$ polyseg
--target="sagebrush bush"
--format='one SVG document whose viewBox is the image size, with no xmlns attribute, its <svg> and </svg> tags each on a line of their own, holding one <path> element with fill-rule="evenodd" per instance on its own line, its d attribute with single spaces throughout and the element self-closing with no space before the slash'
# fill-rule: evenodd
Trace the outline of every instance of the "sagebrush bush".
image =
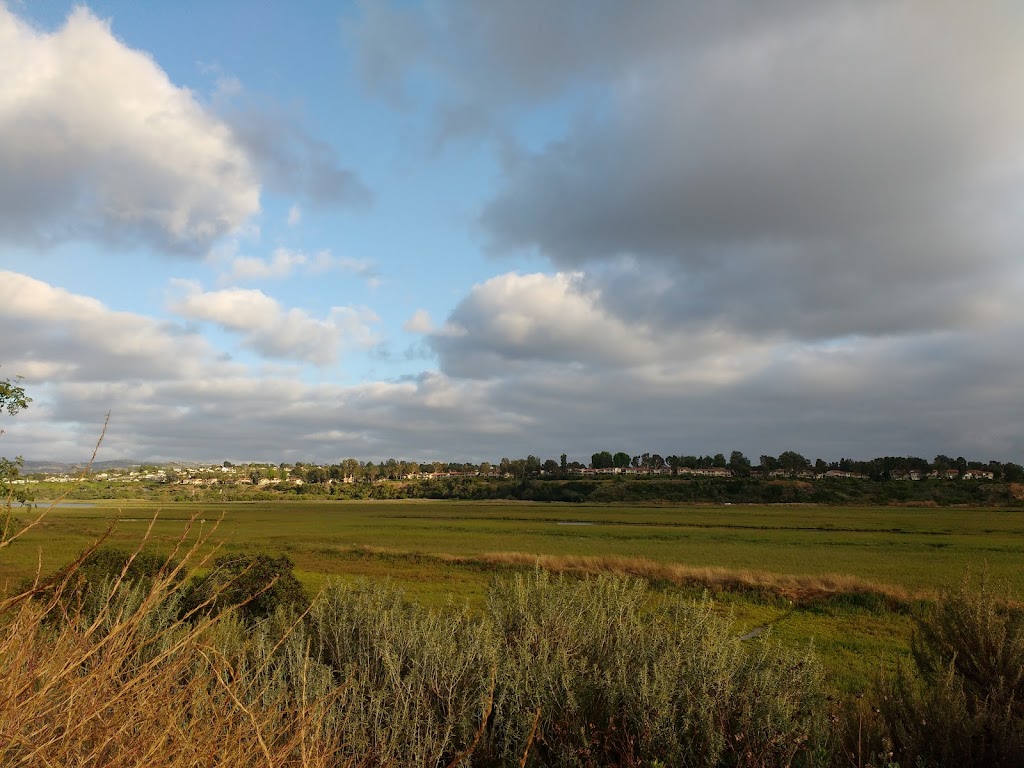
<svg viewBox="0 0 1024 768">
<path fill-rule="evenodd" d="M 350 585 L 336 583 L 328 587 L 313 605 L 308 623 L 311 645 L 318 660 L 333 669 L 339 685 L 346 689 L 346 709 L 343 740 L 346 753 L 371 759 L 373 765 L 443 766 L 474 752 L 486 720 L 493 689 L 494 670 L 498 662 L 498 650 L 486 621 L 459 610 L 441 614 L 407 603 L 400 592 L 389 586 L 366 583 Z"/>
<path fill-rule="evenodd" d="M 918 626 L 912 645 L 914 668 L 901 670 L 877 695 L 886 738 L 891 741 L 895 758 L 903 765 L 940 766 L 1024 766 L 1024 612 L 1008 603 L 1008 595 L 998 593 L 984 576 L 977 589 L 967 576 L 958 590 L 946 592 L 918 618 Z"/>
<path fill-rule="evenodd" d="M 537 765 L 553 766 L 642 766 L 657 760 L 672 766 L 784 766 L 800 760 L 811 761 L 824 734 L 824 704 L 820 666 L 810 653 L 790 654 L 764 641 L 748 648 L 731 632 L 729 619 L 715 614 L 709 601 L 694 602 L 670 595 L 655 595 L 639 580 L 608 577 L 577 581 L 540 571 L 495 582 L 488 597 L 487 609 L 500 641 L 501 655 L 490 746 L 500 765 L 515 764 L 533 738 Z"/>
</svg>

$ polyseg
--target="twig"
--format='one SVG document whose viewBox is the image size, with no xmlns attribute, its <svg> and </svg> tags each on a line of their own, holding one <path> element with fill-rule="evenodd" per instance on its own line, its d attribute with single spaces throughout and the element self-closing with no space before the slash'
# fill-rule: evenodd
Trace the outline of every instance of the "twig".
<svg viewBox="0 0 1024 768">
<path fill-rule="evenodd" d="M 448 765 L 447 768 L 454 768 L 463 760 L 474 752 L 485 729 L 489 717 L 493 708 L 493 703 L 496 680 L 496 667 L 492 667 L 491 681 L 488 699 L 484 707 L 482 714 L 481 724 L 469 746 L 455 757 Z"/>
<path fill-rule="evenodd" d="M 525 768 L 528 758 L 531 749 L 536 735 L 542 711 L 541 707 L 538 706 L 533 725 L 531 729 L 524 753 L 520 761 L 520 768 Z"/>
</svg>

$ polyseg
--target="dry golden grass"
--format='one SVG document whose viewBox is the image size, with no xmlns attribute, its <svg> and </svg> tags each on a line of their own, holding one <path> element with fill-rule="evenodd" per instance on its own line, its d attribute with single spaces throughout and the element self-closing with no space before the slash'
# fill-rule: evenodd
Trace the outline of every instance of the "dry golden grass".
<svg viewBox="0 0 1024 768">
<path fill-rule="evenodd" d="M 468 556 L 445 554 L 416 554 L 417 558 L 458 565 L 479 565 L 496 568 L 539 567 L 550 572 L 589 575 L 601 573 L 641 578 L 654 583 L 666 583 L 682 587 L 702 587 L 719 590 L 768 592 L 803 606 L 835 596 L 865 594 L 877 595 L 895 604 L 904 605 L 914 601 L 932 599 L 938 594 L 933 590 L 910 590 L 898 585 L 879 583 L 846 574 L 792 575 L 745 569 L 741 570 L 717 567 L 664 563 L 641 557 L 564 555 L 540 555 L 518 552 L 489 552 Z M 398 550 L 360 546 L 351 550 L 389 557 L 402 557 L 408 553 Z"/>
<path fill-rule="evenodd" d="M 182 584 L 183 569 L 203 565 L 196 553 L 208 542 L 209 532 L 182 554 L 182 562 L 142 588 L 116 578 L 98 610 L 87 611 L 75 588 L 76 563 L 62 572 L 56 583 L 42 584 L 0 602 L 0 764 L 7 766 L 344 766 L 330 737 L 333 698 L 344 693 L 341 687 L 326 693 L 307 693 L 305 669 L 298 669 L 299 690 L 284 690 L 268 668 L 272 653 L 263 660 L 264 668 L 239 672 L 240 659 L 229 656 L 218 619 L 168 613 Z M 19 532 L 12 532 L 0 544 L 1 552 Z"/>
</svg>

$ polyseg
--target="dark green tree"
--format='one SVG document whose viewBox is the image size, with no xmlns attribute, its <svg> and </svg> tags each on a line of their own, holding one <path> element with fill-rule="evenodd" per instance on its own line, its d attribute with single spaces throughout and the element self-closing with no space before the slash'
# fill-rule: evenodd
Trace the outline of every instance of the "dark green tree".
<svg viewBox="0 0 1024 768">
<path fill-rule="evenodd" d="M 1003 479 L 1007 482 L 1019 483 L 1024 481 L 1024 467 L 1015 463 L 1008 462 L 1003 465 Z"/>
<path fill-rule="evenodd" d="M 726 466 L 736 475 L 748 475 L 751 469 L 751 462 L 741 451 L 732 451 Z"/>
<path fill-rule="evenodd" d="M 309 599 L 293 571 L 295 563 L 285 554 L 274 556 L 262 553 L 224 555 L 217 558 L 210 573 L 205 576 L 196 578 L 191 585 L 186 603 L 187 611 L 206 605 L 206 611 L 215 613 L 231 607 L 236 607 L 240 615 L 247 620 L 257 620 L 267 618 L 280 607 L 304 610 L 309 604 Z"/>
<path fill-rule="evenodd" d="M 811 465 L 810 460 L 806 458 L 802 455 L 794 451 L 785 451 L 778 457 L 778 461 L 781 468 L 790 471 L 800 471 L 808 469 Z"/>
</svg>

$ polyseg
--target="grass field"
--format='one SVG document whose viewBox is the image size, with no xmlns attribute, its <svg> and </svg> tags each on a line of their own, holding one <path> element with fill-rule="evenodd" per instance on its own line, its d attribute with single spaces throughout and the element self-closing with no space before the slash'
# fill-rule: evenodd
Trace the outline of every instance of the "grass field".
<svg viewBox="0 0 1024 768">
<path fill-rule="evenodd" d="M 786 643 L 814 643 L 834 675 L 836 687 L 854 689 L 906 651 L 913 621 L 901 607 L 959 581 L 968 567 L 1008 583 L 1018 599 L 1024 592 L 1024 510 L 949 508 L 852 508 L 801 506 L 593 506 L 499 502 L 368 502 L 306 501 L 156 504 L 123 501 L 51 510 L 41 524 L 3 553 L 0 563 L 0 585 L 10 587 L 40 569 L 45 574 L 62 565 L 113 525 L 109 543 L 132 548 L 141 540 L 154 514 L 158 514 L 151 538 L 153 548 L 168 548 L 194 515 L 207 527 L 224 517 L 215 536 L 226 552 L 258 550 L 289 553 L 303 582 L 314 592 L 328 577 L 392 579 L 413 599 L 432 606 L 479 603 L 495 571 L 541 564 L 555 569 L 586 570 L 610 569 L 644 576 L 660 587 L 698 590 L 709 584 L 721 605 L 735 614 L 737 633 L 770 624 L 772 636 Z M 888 609 L 870 595 L 890 596 Z M 20 512 L 23 521 L 35 513 Z"/>
</svg>

